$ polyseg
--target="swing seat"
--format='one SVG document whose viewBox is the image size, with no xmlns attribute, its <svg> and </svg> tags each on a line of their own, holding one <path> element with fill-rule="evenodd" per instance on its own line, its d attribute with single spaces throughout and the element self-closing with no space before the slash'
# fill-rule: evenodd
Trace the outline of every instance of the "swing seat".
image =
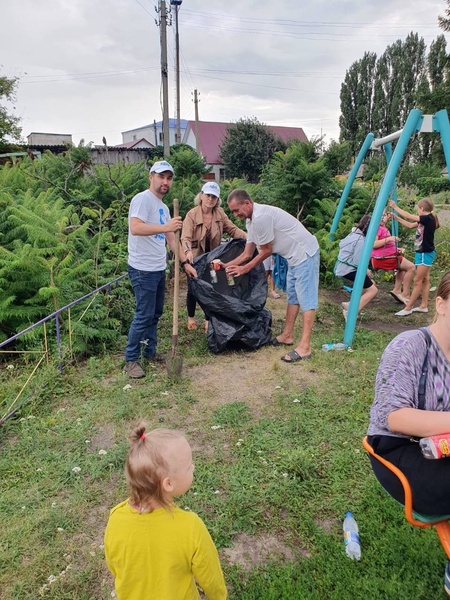
<svg viewBox="0 0 450 600">
<path fill-rule="evenodd" d="M 380 261 L 387 260 L 396 260 L 396 264 L 397 263 L 395 268 L 383 268 L 382 264 L 376 267 L 373 261 L 374 257 L 370 257 L 370 267 L 375 271 L 390 271 L 394 272 L 398 271 L 400 264 L 399 257 L 398 253 L 394 255 L 380 257 L 375 259 Z"/>
<path fill-rule="evenodd" d="M 412 493 L 410 485 L 406 477 L 402 471 L 384 458 L 376 453 L 368 440 L 367 435 L 363 439 L 362 444 L 365 450 L 394 474 L 399 480 L 402 485 L 404 492 L 404 510 L 406 519 L 412 526 L 424 528 L 434 527 L 436 530 L 443 548 L 448 558 L 450 559 L 450 515 L 424 515 L 413 510 L 412 505 Z"/>
</svg>

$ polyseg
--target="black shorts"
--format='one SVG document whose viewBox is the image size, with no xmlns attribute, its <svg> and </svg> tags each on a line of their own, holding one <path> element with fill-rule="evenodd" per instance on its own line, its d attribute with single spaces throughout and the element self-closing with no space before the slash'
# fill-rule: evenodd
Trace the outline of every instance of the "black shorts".
<svg viewBox="0 0 450 600">
<path fill-rule="evenodd" d="M 366 275 L 364 281 L 363 288 L 365 289 L 369 288 L 373 285 L 373 281 Z M 344 278 L 354 282 L 356 275 L 357 271 L 353 271 L 343 276 Z"/>
</svg>

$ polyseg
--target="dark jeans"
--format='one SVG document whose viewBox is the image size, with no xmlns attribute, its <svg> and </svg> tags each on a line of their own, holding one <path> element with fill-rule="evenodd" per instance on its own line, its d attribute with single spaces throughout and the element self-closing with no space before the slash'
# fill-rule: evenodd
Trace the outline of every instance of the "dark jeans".
<svg viewBox="0 0 450 600">
<path fill-rule="evenodd" d="M 389 436 L 369 436 L 368 440 L 375 452 L 399 468 L 405 475 L 411 486 L 414 510 L 425 515 L 443 515 L 450 514 L 450 458 L 445 458 L 433 460 L 424 458 L 418 442 L 412 442 L 408 439 Z M 404 504 L 404 497 L 403 488 L 397 477 L 377 460 L 369 455 L 374 473 L 384 489 L 398 501 Z"/>
<path fill-rule="evenodd" d="M 136 304 L 136 311 L 128 335 L 128 342 L 125 351 L 125 359 L 127 362 L 132 361 L 139 361 L 141 357 L 141 344 L 145 342 L 143 353 L 144 357 L 148 358 L 153 356 L 156 352 L 157 338 L 157 324 L 163 312 L 164 303 L 165 281 L 165 271 L 150 272 L 138 270 L 128 265 L 128 272 L 133 288 Z"/>
</svg>

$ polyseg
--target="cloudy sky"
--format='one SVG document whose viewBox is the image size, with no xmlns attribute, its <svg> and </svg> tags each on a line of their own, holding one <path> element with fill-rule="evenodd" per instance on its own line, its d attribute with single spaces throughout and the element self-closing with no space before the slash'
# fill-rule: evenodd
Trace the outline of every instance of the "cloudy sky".
<svg viewBox="0 0 450 600">
<path fill-rule="evenodd" d="M 184 0 L 179 10 L 181 118 L 194 119 L 193 90 L 199 91 L 199 116 L 201 120 L 232 122 L 244 117 L 255 117 L 262 123 L 302 127 L 308 137 L 324 135 L 327 142 L 339 136 L 339 92 L 347 69 L 367 51 L 382 54 L 386 47 L 414 30 L 423 38 L 427 46 L 443 32 L 437 27 L 437 16 L 445 13 L 446 0 L 312 0 L 308 3 L 297 0 Z M 0 46 L 0 74 L 20 78 L 15 112 L 21 119 L 24 138 L 32 132 L 72 133 L 75 144 L 81 139 L 100 144 L 103 135 L 111 146 L 122 141 L 121 132 L 161 120 L 159 28 L 156 24 L 158 0 L 0 0 L 0 20 L 2 27 Z M 170 116 L 175 118 L 175 26 L 168 27 L 168 41 Z"/>
</svg>

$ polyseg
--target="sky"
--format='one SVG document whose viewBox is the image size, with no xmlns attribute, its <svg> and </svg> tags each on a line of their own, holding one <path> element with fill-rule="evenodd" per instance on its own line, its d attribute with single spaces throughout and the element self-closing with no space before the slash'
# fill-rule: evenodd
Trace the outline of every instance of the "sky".
<svg viewBox="0 0 450 600">
<path fill-rule="evenodd" d="M 180 111 L 182 119 L 195 119 L 193 92 L 197 88 L 199 117 L 203 121 L 235 122 L 244 117 L 255 117 L 264 124 L 302 127 L 309 139 L 323 135 L 326 143 L 339 138 L 340 90 L 347 70 L 368 51 L 381 55 L 388 46 L 413 31 L 423 38 L 427 46 L 443 33 L 436 20 L 447 8 L 446 0 L 422 0 L 415 2 L 400 0 L 283 0 L 183 0 L 178 12 L 180 57 Z M 158 0 L 0 0 L 0 21 L 3 27 L 0 42 L 0 75 L 19 78 L 14 112 L 21 120 L 23 138 L 34 132 L 72 134 L 74 144 L 82 140 L 99 144 L 105 135 L 108 145 L 121 144 L 123 132 L 161 120 L 161 55 Z M 176 117 L 175 18 L 167 29 L 169 76 L 169 117 Z M 445 33 L 449 52 L 450 39 Z"/>
</svg>

